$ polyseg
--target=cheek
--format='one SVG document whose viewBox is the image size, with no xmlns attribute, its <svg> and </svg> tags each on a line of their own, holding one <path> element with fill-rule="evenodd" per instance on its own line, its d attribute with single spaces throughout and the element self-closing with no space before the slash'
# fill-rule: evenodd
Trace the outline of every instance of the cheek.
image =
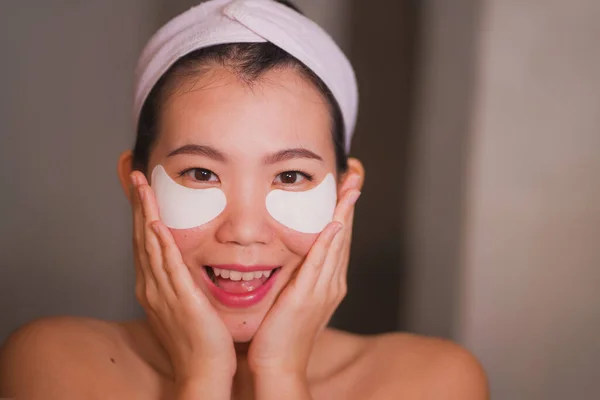
<svg viewBox="0 0 600 400">
<path fill-rule="evenodd" d="M 285 227 L 279 227 L 279 236 L 281 241 L 288 250 L 297 255 L 301 257 L 305 257 L 316 240 L 319 234 L 313 234 L 301 233 Z"/>
<path fill-rule="evenodd" d="M 213 233 L 205 226 L 189 229 L 170 229 L 175 242 L 181 253 L 184 261 L 186 261 L 197 252 L 201 246 L 199 244 L 208 242 L 210 237 Z"/>
</svg>

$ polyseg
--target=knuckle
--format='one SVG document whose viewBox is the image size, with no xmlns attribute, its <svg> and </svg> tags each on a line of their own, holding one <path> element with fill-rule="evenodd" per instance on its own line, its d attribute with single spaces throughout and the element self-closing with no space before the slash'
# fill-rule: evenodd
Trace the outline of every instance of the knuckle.
<svg viewBox="0 0 600 400">
<path fill-rule="evenodd" d="M 146 298 L 143 293 L 143 291 L 136 291 L 136 299 L 141 306 L 145 308 L 149 307 L 148 306 L 148 302 L 147 304 Z"/>
<path fill-rule="evenodd" d="M 136 286 L 135 292 L 135 296 L 138 301 L 139 302 L 141 302 L 143 300 L 144 300 L 143 288 L 141 288 L 138 286 Z"/>
<path fill-rule="evenodd" d="M 145 291 L 145 283 L 141 277 L 138 277 L 135 284 L 135 291 L 136 295 L 138 294 L 143 295 Z"/>
<path fill-rule="evenodd" d="M 156 288 L 150 285 L 146 285 L 145 289 L 143 290 L 146 303 L 150 308 L 155 309 L 159 306 L 160 301 L 158 292 Z"/>
<path fill-rule="evenodd" d="M 335 310 L 340 303 L 340 298 L 337 296 L 332 296 L 327 302 L 327 303 L 324 307 L 324 309 L 329 310 Z"/>
<path fill-rule="evenodd" d="M 172 275 L 174 271 L 174 269 L 173 265 L 169 262 L 163 262 L 163 267 L 165 271 L 168 275 Z"/>
<path fill-rule="evenodd" d="M 151 254 L 152 248 L 151 244 L 148 239 L 145 239 L 144 242 L 144 250 L 147 254 Z"/>
<path fill-rule="evenodd" d="M 133 233 L 134 244 L 135 243 L 141 243 L 143 239 L 141 232 L 139 230 L 135 229 Z"/>
<path fill-rule="evenodd" d="M 141 306 L 146 309 L 147 308 L 149 307 L 145 294 L 144 288 L 140 288 L 139 291 L 137 288 L 135 292 L 136 299 Z"/>
<path fill-rule="evenodd" d="M 346 298 L 347 294 L 347 290 L 341 290 L 338 296 L 338 303 L 340 303 Z"/>
<path fill-rule="evenodd" d="M 341 299 L 344 299 L 346 296 L 348 292 L 348 288 L 346 283 L 341 283 L 340 286 L 339 291 L 339 295 Z"/>
</svg>

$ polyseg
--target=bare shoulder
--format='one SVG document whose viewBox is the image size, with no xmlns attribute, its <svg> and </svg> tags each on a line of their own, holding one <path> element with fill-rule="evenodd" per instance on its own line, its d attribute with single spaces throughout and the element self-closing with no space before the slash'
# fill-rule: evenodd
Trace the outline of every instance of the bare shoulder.
<svg viewBox="0 0 600 400">
<path fill-rule="evenodd" d="M 453 400 L 485 400 L 489 398 L 486 377 L 482 367 L 472 354 L 460 346 L 447 340 L 403 333 L 394 333 L 366 336 L 329 329 L 324 332 L 318 346 L 312 369 L 312 392 L 316 399 L 344 398 L 349 400 L 356 399 L 385 400 L 399 398 L 430 400 L 444 399 Z"/>
<path fill-rule="evenodd" d="M 368 341 L 368 360 L 365 364 L 377 371 L 374 389 L 373 399 L 386 399 L 395 394 L 402 394 L 410 398 L 435 399 L 485 400 L 489 398 L 486 375 L 479 361 L 466 349 L 450 341 L 442 339 L 402 333 L 395 333 L 372 336 Z"/>
<path fill-rule="evenodd" d="M 123 380 L 124 367 L 116 363 L 123 361 L 123 343 L 116 323 L 88 318 L 64 317 L 50 317 L 36 320 L 21 327 L 8 338 L 0 350 L 0 397 L 39 398 L 59 398 L 63 399 L 78 398 L 95 398 L 97 394 L 104 393 L 112 388 L 117 389 Z"/>
</svg>

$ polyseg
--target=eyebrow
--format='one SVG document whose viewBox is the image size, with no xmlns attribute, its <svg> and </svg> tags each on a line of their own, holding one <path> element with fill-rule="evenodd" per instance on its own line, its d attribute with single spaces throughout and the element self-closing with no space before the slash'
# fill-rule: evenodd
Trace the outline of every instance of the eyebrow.
<svg viewBox="0 0 600 400">
<path fill-rule="evenodd" d="M 293 159 L 298 159 L 300 158 L 313 159 L 323 163 L 322 157 L 310 150 L 303 148 L 292 148 L 279 151 L 273 154 L 267 156 L 262 160 L 266 164 L 273 164 Z M 221 162 L 227 162 L 227 157 L 220 151 L 208 145 L 188 144 L 171 151 L 168 155 L 168 157 L 184 154 L 205 156 Z"/>
<path fill-rule="evenodd" d="M 205 145 L 191 144 L 187 144 L 176 149 L 170 152 L 167 157 L 170 157 L 182 154 L 199 155 L 208 157 L 221 162 L 227 162 L 227 157 L 223 153 L 216 149 L 210 146 Z"/>
<path fill-rule="evenodd" d="M 323 162 L 323 159 L 317 154 L 307 149 L 303 148 L 292 148 L 290 149 L 286 149 L 267 156 L 263 160 L 265 164 L 273 164 L 288 160 L 302 158 L 313 159 L 318 161 Z"/>
</svg>

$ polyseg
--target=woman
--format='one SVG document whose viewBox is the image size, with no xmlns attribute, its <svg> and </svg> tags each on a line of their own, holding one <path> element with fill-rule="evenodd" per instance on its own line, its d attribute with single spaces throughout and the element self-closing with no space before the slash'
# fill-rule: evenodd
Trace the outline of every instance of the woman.
<svg viewBox="0 0 600 400">
<path fill-rule="evenodd" d="M 194 8 L 171 21 L 151 39 L 139 61 L 134 109 L 137 127 L 136 147 L 120 155 L 118 174 L 133 210 L 137 299 L 147 312 L 145 320 L 113 322 L 79 318 L 48 318 L 33 322 L 16 331 L 5 344 L 0 360 L 0 397 L 43 399 L 393 399 L 484 399 L 487 395 L 484 373 L 470 353 L 446 341 L 403 334 L 390 334 L 366 337 L 325 328 L 345 294 L 353 212 L 365 174 L 361 163 L 347 155 L 357 113 L 357 90 L 352 68 L 339 49 L 323 31 L 286 2 L 270 0 L 212 0 Z"/>
</svg>

